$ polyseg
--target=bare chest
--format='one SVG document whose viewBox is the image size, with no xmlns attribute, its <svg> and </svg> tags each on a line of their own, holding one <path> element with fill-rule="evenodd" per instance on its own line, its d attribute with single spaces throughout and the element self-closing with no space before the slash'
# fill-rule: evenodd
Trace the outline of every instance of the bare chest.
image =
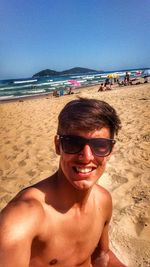
<svg viewBox="0 0 150 267">
<path fill-rule="evenodd" d="M 96 247 L 101 235 L 104 224 L 103 220 L 100 220 L 100 217 L 98 215 L 90 217 L 88 213 L 81 216 L 73 216 L 70 214 L 63 216 L 62 214 L 56 213 L 53 219 L 51 217 L 51 221 L 42 238 L 37 238 L 33 241 L 32 250 L 32 258 L 30 267 L 45 267 L 49 266 L 62 267 L 74 267 L 78 266 L 83 267 L 90 267 L 90 262 L 91 256 L 93 252 Z M 36 262 L 36 264 L 33 263 Z"/>
</svg>

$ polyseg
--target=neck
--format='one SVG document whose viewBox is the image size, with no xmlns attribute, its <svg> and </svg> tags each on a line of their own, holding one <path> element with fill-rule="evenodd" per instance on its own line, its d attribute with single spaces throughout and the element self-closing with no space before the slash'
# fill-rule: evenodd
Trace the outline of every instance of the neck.
<svg viewBox="0 0 150 267">
<path fill-rule="evenodd" d="M 71 207 L 75 207 L 81 210 L 85 209 L 87 201 L 90 195 L 91 191 L 91 189 L 85 190 L 80 190 L 74 187 L 67 179 L 61 169 L 60 169 L 56 172 L 55 177 L 56 185 L 58 197 L 58 200 L 63 209 L 70 209 Z"/>
</svg>

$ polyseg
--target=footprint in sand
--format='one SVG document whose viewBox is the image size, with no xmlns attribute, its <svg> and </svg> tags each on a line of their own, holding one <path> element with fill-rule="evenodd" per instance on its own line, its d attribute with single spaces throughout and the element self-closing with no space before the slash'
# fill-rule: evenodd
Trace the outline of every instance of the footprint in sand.
<svg viewBox="0 0 150 267">
<path fill-rule="evenodd" d="M 18 151 L 20 149 L 15 145 L 11 148 L 13 148 L 13 150 Z"/>
<path fill-rule="evenodd" d="M 32 141 L 30 140 L 28 141 L 24 144 L 28 145 L 32 144 Z"/>
<path fill-rule="evenodd" d="M 22 167 L 26 165 L 26 164 L 25 160 L 20 161 L 18 164 L 21 168 Z"/>
<path fill-rule="evenodd" d="M 128 182 L 128 179 L 125 177 L 119 175 L 113 174 L 112 176 L 111 174 L 112 186 L 111 191 L 112 189 L 112 191 L 119 187 L 123 184 Z"/>
<path fill-rule="evenodd" d="M 32 177 L 35 176 L 36 172 L 37 171 L 29 170 L 30 171 L 26 172 L 28 175 Z"/>
<path fill-rule="evenodd" d="M 12 142 L 10 141 L 9 140 L 4 143 L 6 144 L 10 144 Z"/>
<path fill-rule="evenodd" d="M 147 228 L 148 223 L 147 225 L 148 221 L 147 218 L 146 218 L 140 214 L 139 217 L 135 218 L 137 219 L 137 223 L 135 225 L 135 230 L 138 236 L 140 236 L 141 233 L 146 226 Z"/>
</svg>

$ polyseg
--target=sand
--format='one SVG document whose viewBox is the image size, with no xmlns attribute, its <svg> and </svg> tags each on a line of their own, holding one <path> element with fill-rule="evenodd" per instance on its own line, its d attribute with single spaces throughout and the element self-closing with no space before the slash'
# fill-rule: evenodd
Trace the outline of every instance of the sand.
<svg viewBox="0 0 150 267">
<path fill-rule="evenodd" d="M 149 120 L 150 114 L 150 83 L 123 87 L 113 87 L 113 90 L 104 92 L 97 92 L 99 85 L 83 89 L 77 89 L 81 93 L 55 98 L 51 96 L 47 96 L 40 98 L 9 102 L 0 104 L 0 136 L 1 140 L 0 147 L 0 208 L 3 208 L 14 195 L 23 188 L 49 176 L 57 169 L 59 159 L 56 155 L 54 149 L 53 138 L 56 132 L 58 113 L 67 102 L 80 96 L 100 99 L 106 101 L 115 107 L 119 114 L 122 122 L 122 128 L 117 138 L 117 142 L 114 153 L 107 166 L 106 171 L 98 182 L 110 191 L 113 199 L 113 215 L 110 226 L 110 242 L 111 248 L 122 261 L 129 267 L 146 267 L 150 266 L 150 190 L 149 186 L 150 182 L 150 159 L 149 155 L 150 147 L 150 124 Z"/>
</svg>

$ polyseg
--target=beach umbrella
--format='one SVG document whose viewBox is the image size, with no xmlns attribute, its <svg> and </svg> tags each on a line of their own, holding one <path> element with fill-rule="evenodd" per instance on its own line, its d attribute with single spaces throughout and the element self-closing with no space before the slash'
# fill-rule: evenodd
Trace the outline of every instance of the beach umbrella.
<svg viewBox="0 0 150 267">
<path fill-rule="evenodd" d="M 109 73 L 107 77 L 111 79 L 114 78 L 118 78 L 120 76 L 116 73 L 110 73 L 110 75 Z"/>
<path fill-rule="evenodd" d="M 81 86 L 80 82 L 79 82 L 75 80 L 69 80 L 67 81 L 76 86 Z"/>
<path fill-rule="evenodd" d="M 136 71 L 136 76 L 142 75 L 140 74 L 143 72 L 139 71 Z"/>
<path fill-rule="evenodd" d="M 116 73 L 113 73 L 113 78 L 118 78 L 120 76 Z"/>
<path fill-rule="evenodd" d="M 149 77 L 150 75 L 150 69 L 147 69 L 142 72 L 142 77 Z"/>
<path fill-rule="evenodd" d="M 113 78 L 113 74 L 111 74 L 113 73 L 109 74 L 108 73 L 107 78 L 112 79 Z"/>
</svg>

